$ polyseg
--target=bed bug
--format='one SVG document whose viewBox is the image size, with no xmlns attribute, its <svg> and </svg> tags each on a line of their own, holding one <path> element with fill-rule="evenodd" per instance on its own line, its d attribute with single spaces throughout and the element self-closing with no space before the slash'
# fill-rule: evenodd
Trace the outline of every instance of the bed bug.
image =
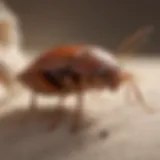
<svg viewBox="0 0 160 160">
<path fill-rule="evenodd" d="M 76 94 L 77 98 L 77 105 L 73 119 L 73 123 L 71 128 L 74 132 L 77 129 L 82 118 L 83 112 L 84 101 L 83 99 L 85 91 L 95 89 L 99 90 L 100 89 L 105 88 L 111 91 L 117 91 L 123 83 L 129 82 L 134 90 L 139 101 L 143 102 L 142 96 L 139 90 L 134 81 L 134 77 L 131 73 L 124 70 L 119 64 L 117 58 L 106 49 L 98 45 L 82 44 L 74 44 L 72 45 L 65 45 L 57 47 L 48 51 L 43 54 L 38 58 L 26 69 L 21 73 L 17 75 L 17 79 L 31 89 L 33 94 L 32 99 L 32 103 L 31 107 L 33 110 L 36 109 L 36 98 L 37 94 L 54 95 L 54 94 L 59 95 L 59 105 L 57 106 L 62 106 L 67 95 L 72 93 Z M 129 46 L 130 49 L 138 41 L 144 39 L 151 31 L 150 27 L 145 28 L 140 30 L 129 39 L 127 41 L 126 47 L 124 41 L 117 51 L 119 52 L 125 50 Z"/>
</svg>

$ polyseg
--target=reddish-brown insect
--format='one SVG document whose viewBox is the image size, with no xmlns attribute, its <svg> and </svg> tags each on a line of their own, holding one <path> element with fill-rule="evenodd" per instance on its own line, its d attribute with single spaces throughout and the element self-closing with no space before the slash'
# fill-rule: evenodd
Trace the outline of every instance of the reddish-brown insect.
<svg viewBox="0 0 160 160">
<path fill-rule="evenodd" d="M 126 82 L 130 83 L 130 84 L 134 90 L 139 101 L 143 102 L 143 100 L 138 87 L 136 86 L 134 82 L 132 73 L 123 70 L 117 61 L 116 58 L 105 49 L 99 46 L 91 45 L 67 45 L 65 46 L 61 46 L 51 50 L 43 54 L 31 65 L 23 72 L 17 76 L 20 81 L 26 85 L 32 90 L 34 94 L 58 94 L 60 98 L 60 107 L 63 102 L 65 97 L 70 93 L 75 93 L 77 97 L 77 109 L 75 113 L 75 118 L 73 121 L 73 129 L 77 128 L 81 115 L 82 117 L 83 100 L 83 96 L 85 91 L 92 89 L 96 89 L 107 88 L 112 91 L 117 91 L 122 84 Z M 121 44 L 117 52 L 127 51 L 124 49 L 130 50 L 128 49 L 133 48 L 134 44 L 138 41 L 142 41 L 147 34 L 150 33 L 151 29 L 147 27 L 137 32 L 127 42 Z M 35 96 L 33 96 L 32 107 L 35 107 Z"/>
</svg>

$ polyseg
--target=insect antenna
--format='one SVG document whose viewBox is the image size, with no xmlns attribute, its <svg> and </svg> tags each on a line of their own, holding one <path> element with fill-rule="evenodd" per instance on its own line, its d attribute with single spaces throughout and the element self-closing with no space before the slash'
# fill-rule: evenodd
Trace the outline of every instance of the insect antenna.
<svg viewBox="0 0 160 160">
<path fill-rule="evenodd" d="M 143 44 L 145 43 L 148 37 L 154 30 L 154 26 L 150 25 L 145 27 L 144 27 L 137 30 L 134 34 L 129 37 L 125 39 L 120 43 L 115 51 L 116 54 L 117 52 L 117 58 L 119 58 L 121 60 L 125 58 L 131 58 L 135 52 L 135 50 L 139 48 Z M 134 79 L 133 81 L 133 76 L 130 75 L 129 74 L 127 78 L 127 73 L 124 77 L 125 80 L 128 80 L 130 86 L 132 91 L 133 91 L 135 96 L 136 96 L 137 101 L 144 107 L 147 112 L 151 112 L 151 107 L 149 107 L 145 101 L 145 100 L 141 92 L 139 87 L 136 83 Z"/>
<path fill-rule="evenodd" d="M 133 51 L 135 54 L 135 50 L 141 47 L 143 43 L 144 45 L 146 41 L 147 43 L 147 39 L 150 34 L 153 33 L 154 29 L 154 26 L 150 25 L 142 28 L 139 28 L 134 34 L 125 39 L 120 43 L 115 51 L 116 55 L 117 53 L 117 58 L 121 58 L 132 57 L 133 55 Z"/>
</svg>

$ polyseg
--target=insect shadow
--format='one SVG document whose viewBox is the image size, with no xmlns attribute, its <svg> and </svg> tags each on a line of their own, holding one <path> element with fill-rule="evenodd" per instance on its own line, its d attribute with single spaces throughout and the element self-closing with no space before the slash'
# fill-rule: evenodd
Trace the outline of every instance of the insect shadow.
<svg viewBox="0 0 160 160">
<path fill-rule="evenodd" d="M 69 124 L 72 113 L 71 109 L 64 109 L 66 108 L 60 109 L 51 109 L 46 106 L 41 109 L 34 111 L 27 109 L 18 109 L 9 113 L 4 116 L 0 118 L 0 146 L 1 150 L 0 159 L 8 159 L 6 160 L 15 159 L 25 159 L 26 157 L 31 160 L 34 159 L 45 159 L 48 155 L 56 159 L 56 157 L 60 157 L 64 158 L 70 154 L 70 153 L 75 151 L 81 149 L 81 147 L 86 148 L 90 141 L 95 141 L 95 135 L 83 131 L 79 134 L 74 135 L 69 133 Z"/>
</svg>

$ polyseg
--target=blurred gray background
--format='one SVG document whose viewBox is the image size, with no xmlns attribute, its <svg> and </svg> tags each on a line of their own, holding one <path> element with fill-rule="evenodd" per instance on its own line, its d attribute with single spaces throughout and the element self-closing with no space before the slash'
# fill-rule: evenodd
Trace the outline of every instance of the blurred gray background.
<svg viewBox="0 0 160 160">
<path fill-rule="evenodd" d="M 26 48 L 31 49 L 37 49 L 42 50 L 52 46 L 69 43 L 79 43 L 83 42 L 103 45 L 110 49 L 114 49 L 121 41 L 124 38 L 133 32 L 140 27 L 151 24 L 155 26 L 155 31 L 151 38 L 150 42 L 140 50 L 141 53 L 151 54 L 155 53 L 156 54 L 160 53 L 160 32 L 159 28 L 160 24 L 159 18 L 160 12 L 160 1 L 156 0 L 151 1 L 151 0 L 111 0 L 52 0 L 39 1 L 39 0 L 26 1 L 22 0 L 6 0 L 6 3 L 17 13 L 19 17 L 22 22 L 22 29 L 24 33 L 24 37 L 25 39 L 24 44 Z"/>
</svg>

